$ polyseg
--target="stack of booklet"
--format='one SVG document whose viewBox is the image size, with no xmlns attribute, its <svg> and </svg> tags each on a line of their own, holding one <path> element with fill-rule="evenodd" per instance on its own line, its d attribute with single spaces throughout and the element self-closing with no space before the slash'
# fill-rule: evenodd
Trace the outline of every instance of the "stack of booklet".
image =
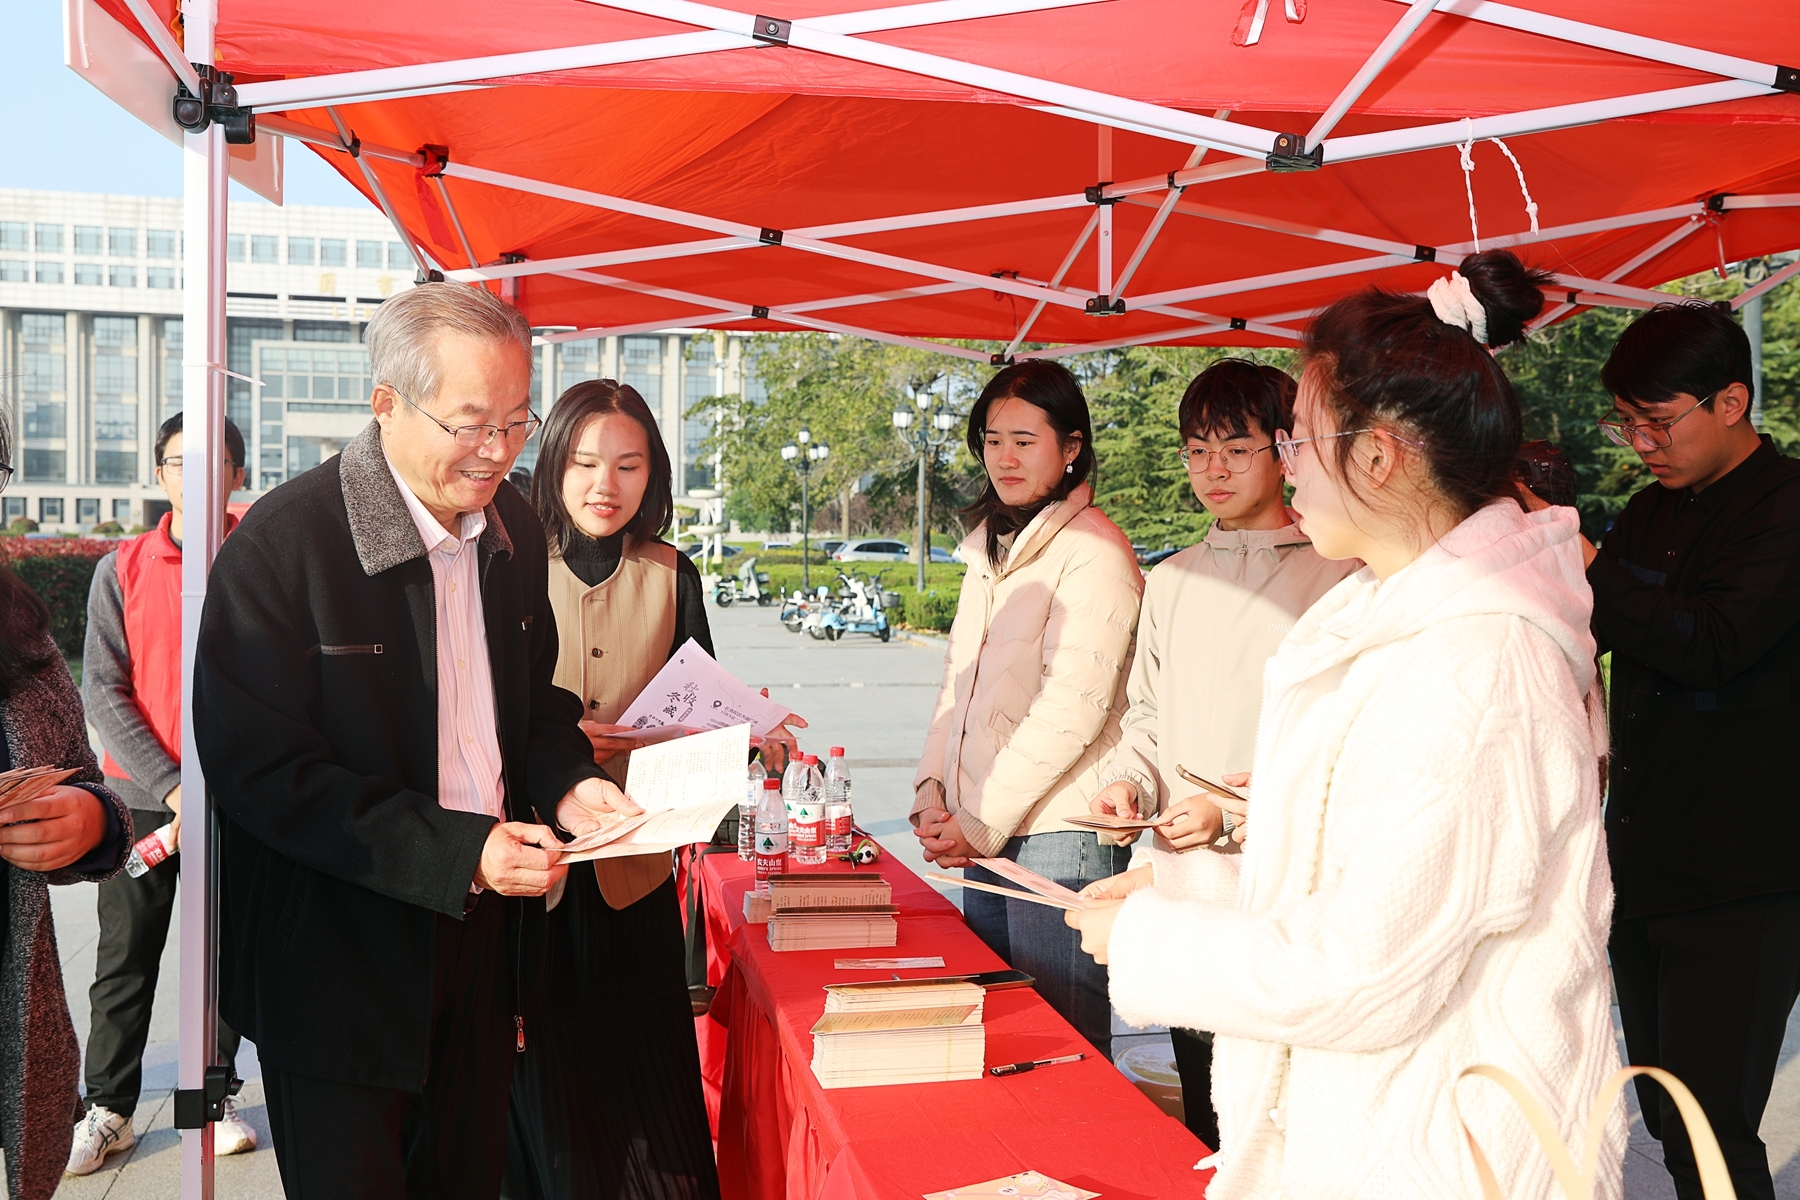
<svg viewBox="0 0 1800 1200">
<path fill-rule="evenodd" d="M 768 919 L 768 941 L 774 951 L 879 947 L 895 946 L 897 939 L 896 907 L 891 904 L 892 888 L 880 875 L 861 873 L 778 874 L 770 879 L 771 910 Z"/>
<path fill-rule="evenodd" d="M 921 1083 L 980 1078 L 985 1056 L 985 1029 L 981 1022 L 985 992 L 979 985 L 961 980 L 939 979 L 828 985 L 825 1013 L 812 1030 L 814 1038 L 813 1072 L 825 1088 Z"/>
</svg>

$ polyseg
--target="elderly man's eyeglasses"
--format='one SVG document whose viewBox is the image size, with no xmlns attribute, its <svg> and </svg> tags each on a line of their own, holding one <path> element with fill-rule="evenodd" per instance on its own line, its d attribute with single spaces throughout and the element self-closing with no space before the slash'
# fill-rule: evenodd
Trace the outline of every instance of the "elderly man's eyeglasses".
<svg viewBox="0 0 1800 1200">
<path fill-rule="evenodd" d="M 1272 444 L 1260 447 L 1229 446 L 1216 450 L 1204 447 L 1182 447 L 1178 452 L 1181 463 L 1190 473 L 1199 474 L 1206 472 L 1216 458 L 1224 470 L 1232 474 L 1239 474 L 1249 470 L 1257 454 L 1274 449 Z"/>
<path fill-rule="evenodd" d="M 176 455 L 163 458 L 159 460 L 157 465 L 164 469 L 166 473 L 181 473 L 183 466 L 183 455 Z M 235 469 L 237 464 L 228 457 L 221 460 L 221 464 L 224 470 L 229 471 Z"/>
<path fill-rule="evenodd" d="M 1633 423 L 1616 414 L 1597 423 L 1608 440 L 1619 446 L 1633 447 L 1640 439 L 1652 449 L 1669 448 L 1672 443 L 1672 427 L 1717 396 L 1717 392 L 1668 420 Z"/>
<path fill-rule="evenodd" d="M 396 390 L 394 394 L 398 396 L 407 404 L 431 420 L 453 437 L 458 445 L 467 448 L 488 447 L 498 436 L 510 447 L 522 446 L 543 423 L 533 414 L 526 420 L 502 426 L 486 424 L 450 426 Z"/>
</svg>

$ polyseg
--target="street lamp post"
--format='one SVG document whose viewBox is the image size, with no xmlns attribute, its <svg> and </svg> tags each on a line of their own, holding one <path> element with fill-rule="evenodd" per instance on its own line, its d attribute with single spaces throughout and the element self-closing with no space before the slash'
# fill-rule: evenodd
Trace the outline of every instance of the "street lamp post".
<svg viewBox="0 0 1800 1200">
<path fill-rule="evenodd" d="M 930 412 L 937 398 L 932 392 L 921 390 L 915 394 L 915 404 L 919 411 L 915 426 L 915 413 L 904 408 L 897 409 L 891 414 L 896 436 L 917 456 L 917 591 L 924 592 L 926 585 L 926 566 L 929 560 L 928 499 L 928 462 L 950 441 L 957 417 L 946 408 Z M 944 402 L 948 403 L 948 383 L 947 379 Z"/>
<path fill-rule="evenodd" d="M 797 431 L 795 442 L 783 446 L 780 452 L 783 459 L 789 462 L 799 476 L 802 490 L 803 591 L 810 591 L 810 542 L 809 479 L 813 463 L 823 461 L 829 457 L 829 446 L 822 444 L 813 444 L 810 430 L 803 426 Z"/>
</svg>

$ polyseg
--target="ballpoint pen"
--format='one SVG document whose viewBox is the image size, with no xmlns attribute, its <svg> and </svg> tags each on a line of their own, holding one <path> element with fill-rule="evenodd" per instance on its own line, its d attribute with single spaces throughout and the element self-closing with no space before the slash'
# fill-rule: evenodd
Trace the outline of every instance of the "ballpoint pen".
<svg viewBox="0 0 1800 1200">
<path fill-rule="evenodd" d="M 1007 1076 L 1031 1071 L 1040 1067 L 1080 1061 L 1086 1058 L 1085 1052 L 1070 1055 L 1039 1060 L 999 1065 L 989 1068 L 989 1074 L 995 1076 Z"/>
</svg>

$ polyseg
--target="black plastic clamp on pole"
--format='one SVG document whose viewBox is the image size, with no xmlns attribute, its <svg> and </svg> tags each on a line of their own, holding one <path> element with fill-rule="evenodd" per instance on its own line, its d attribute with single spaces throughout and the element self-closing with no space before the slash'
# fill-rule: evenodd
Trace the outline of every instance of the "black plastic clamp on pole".
<svg viewBox="0 0 1800 1200">
<path fill-rule="evenodd" d="M 1242 331 L 1247 329 L 1247 319 L 1239 317 L 1230 318 L 1230 328 L 1235 331 Z"/>
<path fill-rule="evenodd" d="M 200 1129 L 221 1119 L 223 1101 L 241 1090 L 243 1081 L 236 1077 L 231 1067 L 220 1065 L 206 1067 L 203 1089 L 177 1089 L 174 1094 L 173 1126 L 177 1129 Z"/>
<path fill-rule="evenodd" d="M 347 153 L 353 158 L 360 158 L 361 148 L 360 137 L 352 133 L 348 144 L 344 147 Z"/>
<path fill-rule="evenodd" d="M 1435 262 L 1437 258 L 1437 249 L 1431 246 L 1421 245 L 1416 245 L 1414 249 L 1414 260 L 1420 262 Z"/>
<path fill-rule="evenodd" d="M 415 275 L 415 286 L 427 283 L 445 282 L 445 277 L 440 270 L 420 268 Z"/>
<path fill-rule="evenodd" d="M 751 315 L 753 319 L 763 320 L 768 318 L 770 314 L 770 310 L 767 306 L 759 305 L 753 305 L 751 309 Z"/>
<path fill-rule="evenodd" d="M 1117 197 L 1107 197 L 1104 193 L 1105 189 L 1110 186 L 1112 181 L 1103 181 L 1094 185 L 1089 186 L 1084 189 L 1085 199 L 1091 204 L 1103 206 L 1115 204 L 1119 201 Z"/>
<path fill-rule="evenodd" d="M 772 45 L 788 45 L 791 35 L 791 21 L 760 15 L 756 15 L 751 35 L 757 41 Z"/>
<path fill-rule="evenodd" d="M 199 93 L 190 92 L 184 83 L 178 81 L 172 107 L 172 114 L 177 124 L 188 133 L 200 133 L 216 122 L 221 126 L 228 144 L 254 144 L 256 133 L 255 116 L 250 109 L 239 105 L 232 74 L 219 72 L 213 65 L 196 63 L 192 66 L 198 75 Z"/>
<path fill-rule="evenodd" d="M 1319 170 L 1324 163 L 1322 144 L 1309 151 L 1304 149 L 1304 139 L 1298 134 L 1283 133 L 1277 135 L 1274 145 L 1266 160 L 1266 169 L 1272 173 L 1292 173 Z"/>
<path fill-rule="evenodd" d="M 449 152 L 446 146 L 431 144 L 422 145 L 418 152 L 421 158 L 423 174 L 429 178 L 440 178 L 449 163 Z"/>
<path fill-rule="evenodd" d="M 1115 299 L 1107 295 L 1097 295 L 1086 300 L 1084 304 L 1084 311 L 1091 315 L 1102 316 L 1120 315 L 1126 312 L 1126 303 L 1122 298 Z"/>
<path fill-rule="evenodd" d="M 990 365 L 998 367 L 1010 365 L 1015 361 L 1012 356 L 1000 353 L 994 353 L 990 355 Z"/>
<path fill-rule="evenodd" d="M 1706 209 L 1713 213 L 1723 215 L 1727 210 L 1724 202 L 1734 194 L 1730 193 L 1717 193 L 1707 197 L 1705 204 Z"/>
<path fill-rule="evenodd" d="M 1579 305 L 1578 292 L 1574 290 L 1569 290 L 1567 294 L 1565 302 L 1571 306 L 1575 306 Z"/>
<path fill-rule="evenodd" d="M 766 245 L 777 246 L 781 245 L 783 241 L 783 231 L 769 228 L 761 228 L 759 234 L 759 242 Z"/>
<path fill-rule="evenodd" d="M 1800 93 L 1800 68 L 1777 65 L 1776 70 L 1776 76 L 1773 86 L 1778 90 L 1790 93 Z"/>
</svg>

